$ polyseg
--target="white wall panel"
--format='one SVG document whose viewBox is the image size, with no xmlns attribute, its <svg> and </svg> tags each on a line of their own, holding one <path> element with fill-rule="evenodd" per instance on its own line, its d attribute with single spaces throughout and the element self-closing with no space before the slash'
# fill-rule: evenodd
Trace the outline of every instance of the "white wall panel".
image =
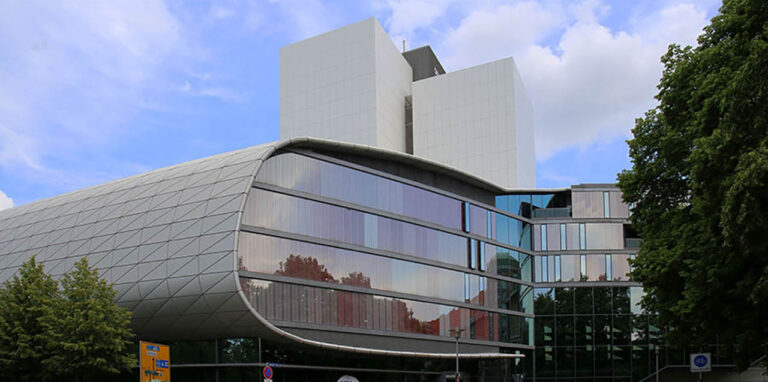
<svg viewBox="0 0 768 382">
<path fill-rule="evenodd" d="M 507 188 L 535 186 L 535 154 L 531 108 L 512 57 L 505 59 L 418 81 L 413 84 L 414 154 L 458 168 Z"/>
<path fill-rule="evenodd" d="M 280 139 L 302 136 L 309 136 L 362 144 L 399 151 L 405 151 L 405 131 L 404 98 L 409 95 L 412 75 L 410 67 L 376 19 L 371 18 L 280 48 Z"/>
</svg>

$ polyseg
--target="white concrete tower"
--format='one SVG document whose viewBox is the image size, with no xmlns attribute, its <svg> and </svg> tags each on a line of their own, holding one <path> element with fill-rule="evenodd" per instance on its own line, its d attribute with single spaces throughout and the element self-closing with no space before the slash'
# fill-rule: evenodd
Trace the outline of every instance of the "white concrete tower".
<svg viewBox="0 0 768 382">
<path fill-rule="evenodd" d="M 370 18 L 281 48 L 280 53 L 280 139 L 298 136 L 311 136 L 363 144 L 405 152 L 405 97 L 411 94 L 412 69 L 375 18 Z"/>
<path fill-rule="evenodd" d="M 413 154 L 449 165 L 508 188 L 535 188 L 535 156 L 532 108 L 512 57 L 417 81 L 413 85 Z"/>
</svg>

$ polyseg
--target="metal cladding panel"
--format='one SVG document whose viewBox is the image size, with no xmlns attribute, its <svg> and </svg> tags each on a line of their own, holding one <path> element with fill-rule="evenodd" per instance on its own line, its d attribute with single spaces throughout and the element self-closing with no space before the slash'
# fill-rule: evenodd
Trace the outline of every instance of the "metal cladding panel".
<svg viewBox="0 0 768 382">
<path fill-rule="evenodd" d="M 243 316 L 252 316 L 239 296 L 235 266 L 236 233 L 243 203 L 263 156 L 274 150 L 274 144 L 267 144 L 198 160 L 134 176 L 0 212 L 0 283 L 12 278 L 20 265 L 34 255 L 50 274 L 57 278 L 71 270 L 75 262 L 85 256 L 117 290 L 117 302 L 133 311 L 133 329 L 142 338 L 168 339 L 243 334 Z"/>
<path fill-rule="evenodd" d="M 335 348 L 338 346 L 299 338 L 276 327 L 259 315 L 246 301 L 241 291 L 236 254 L 239 228 L 244 203 L 261 163 L 276 151 L 285 147 L 331 150 L 405 163 L 447 175 L 496 192 L 508 191 L 471 175 L 429 160 L 393 151 L 361 145 L 308 137 L 298 137 L 210 157 L 142 174 L 6 210 L 0 212 L 0 284 L 13 277 L 22 263 L 34 255 L 54 277 L 59 277 L 73 268 L 76 261 L 85 256 L 116 289 L 118 303 L 133 312 L 132 325 L 137 335 L 145 339 L 164 340 L 197 339 L 246 336 L 281 337 L 315 346 Z"/>
</svg>

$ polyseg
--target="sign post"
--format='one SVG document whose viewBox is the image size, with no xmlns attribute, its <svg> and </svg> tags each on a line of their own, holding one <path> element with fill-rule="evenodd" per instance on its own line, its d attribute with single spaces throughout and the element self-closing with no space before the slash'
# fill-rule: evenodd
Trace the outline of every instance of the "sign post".
<svg viewBox="0 0 768 382">
<path fill-rule="evenodd" d="M 263 372 L 264 382 L 272 382 L 273 372 L 272 366 L 268 365 L 264 367 Z"/>
<path fill-rule="evenodd" d="M 711 353 L 694 353 L 690 355 L 690 372 L 695 373 L 699 373 L 699 380 L 701 380 L 703 372 L 711 372 Z"/>
<path fill-rule="evenodd" d="M 169 346 L 150 342 L 140 341 L 140 382 L 170 382 L 170 355 Z"/>
</svg>

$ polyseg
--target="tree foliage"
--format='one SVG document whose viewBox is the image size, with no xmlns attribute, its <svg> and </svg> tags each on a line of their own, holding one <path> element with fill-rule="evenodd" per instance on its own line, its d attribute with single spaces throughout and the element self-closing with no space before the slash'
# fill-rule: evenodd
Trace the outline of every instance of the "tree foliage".
<svg viewBox="0 0 768 382">
<path fill-rule="evenodd" d="M 58 297 L 57 282 L 44 273 L 42 264 L 36 263 L 33 257 L 20 268 L 18 274 L 0 289 L 0 375 L 3 379 L 23 381 L 33 381 L 50 380 L 50 374 L 40 367 L 44 361 L 52 356 L 50 334 L 55 330 L 51 326 L 51 319 L 55 315 L 54 304 Z"/>
<path fill-rule="evenodd" d="M 17 276 L 0 289 L 0 374 L 6 380 L 35 380 L 76 381 L 103 380 L 104 376 L 117 373 L 136 365 L 135 356 L 128 351 L 134 336 L 129 328 L 130 312 L 114 303 L 115 290 L 104 280 L 99 278 L 97 271 L 89 267 L 86 257 L 76 263 L 74 269 L 63 277 L 60 283 L 44 273 L 42 265 L 36 263 L 33 257 L 22 266 Z"/>
<path fill-rule="evenodd" d="M 619 174 L 619 185 L 624 193 L 625 201 L 634 205 L 632 220 L 644 239 L 634 264 L 633 278 L 643 283 L 647 291 L 645 307 L 658 313 L 660 322 L 668 328 L 668 340 L 675 345 L 695 348 L 718 340 L 741 367 L 760 353 L 768 355 L 768 3 L 764 0 L 725 0 L 718 14 L 705 29 L 695 48 L 672 45 L 662 60 L 665 66 L 657 97 L 659 105 L 637 120 L 629 145 L 633 168 Z"/>
</svg>

